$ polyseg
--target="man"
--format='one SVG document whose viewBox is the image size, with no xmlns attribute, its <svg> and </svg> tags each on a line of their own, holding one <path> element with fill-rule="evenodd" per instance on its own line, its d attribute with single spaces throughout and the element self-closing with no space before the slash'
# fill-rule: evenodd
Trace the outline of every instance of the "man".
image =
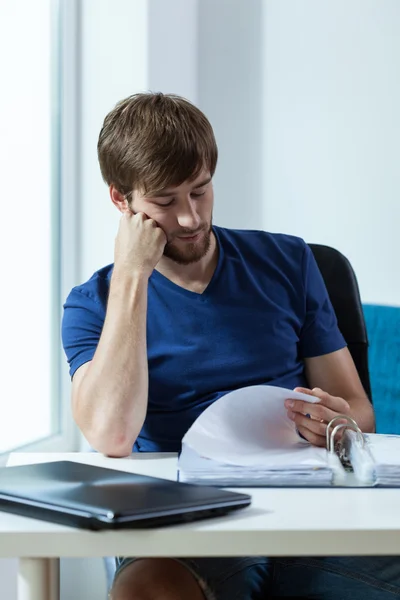
<svg viewBox="0 0 400 600">
<path fill-rule="evenodd" d="M 119 103 L 106 117 L 98 141 L 98 156 L 103 177 L 109 187 L 111 199 L 122 215 L 116 240 L 114 264 L 99 270 L 89 281 L 73 289 L 67 300 L 63 320 L 63 340 L 72 378 L 72 408 L 75 420 L 92 447 L 108 456 L 123 457 L 134 451 L 178 451 L 184 434 L 201 412 L 225 392 L 250 385 L 269 384 L 301 389 L 320 398 L 320 403 L 305 406 L 299 401 L 287 400 L 287 411 L 302 436 L 315 445 L 324 445 L 326 425 L 336 414 L 351 414 L 364 432 L 374 431 L 374 415 L 337 324 L 324 284 L 309 247 L 299 238 L 256 231 L 235 231 L 212 226 L 213 192 L 212 181 L 217 161 L 217 148 L 211 124 L 197 108 L 181 97 L 150 93 L 134 95 Z M 382 571 L 390 563 L 384 559 L 312 559 L 272 561 L 261 557 L 214 559 L 117 559 L 118 570 L 111 595 L 113 600 L 235 598 L 266 598 L 273 592 L 282 596 L 320 594 L 335 588 L 323 598 L 343 598 L 352 593 L 375 600 L 400 592 L 400 588 Z"/>
</svg>

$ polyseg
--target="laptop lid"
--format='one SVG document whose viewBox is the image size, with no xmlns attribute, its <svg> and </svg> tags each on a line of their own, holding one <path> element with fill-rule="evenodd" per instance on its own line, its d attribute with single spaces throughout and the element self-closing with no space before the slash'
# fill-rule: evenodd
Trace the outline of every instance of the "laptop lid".
<svg viewBox="0 0 400 600">
<path fill-rule="evenodd" d="M 199 519 L 219 516 L 233 510 L 248 506 L 251 502 L 251 497 L 246 494 L 231 492 L 212 487 L 188 484 L 69 461 L 59 461 L 46 463 L 0 468 L 0 510 L 72 526 L 93 529 L 139 528 L 166 525 Z"/>
</svg>

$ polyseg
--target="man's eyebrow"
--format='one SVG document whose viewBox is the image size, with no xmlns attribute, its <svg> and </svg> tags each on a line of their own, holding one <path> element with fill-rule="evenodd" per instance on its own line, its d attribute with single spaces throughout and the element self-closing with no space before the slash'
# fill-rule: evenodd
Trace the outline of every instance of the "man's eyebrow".
<svg viewBox="0 0 400 600">
<path fill-rule="evenodd" d="M 152 194 L 152 197 L 167 197 L 175 194 L 176 192 L 173 190 L 160 190 Z M 198 183 L 196 183 L 193 189 L 197 189 L 206 185 L 210 182 L 212 178 L 208 176 L 208 178 Z"/>
<path fill-rule="evenodd" d="M 210 177 L 209 177 L 195 185 L 196 186 L 192 189 L 196 189 L 202 187 L 206 185 L 210 182 L 212 178 Z"/>
</svg>

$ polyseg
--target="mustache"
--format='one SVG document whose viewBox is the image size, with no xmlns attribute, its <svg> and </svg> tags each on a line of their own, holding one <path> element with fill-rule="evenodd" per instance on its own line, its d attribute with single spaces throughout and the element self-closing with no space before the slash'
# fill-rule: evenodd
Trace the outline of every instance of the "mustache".
<svg viewBox="0 0 400 600">
<path fill-rule="evenodd" d="M 194 231 L 187 229 L 181 229 L 178 234 L 178 232 L 173 234 L 172 238 L 174 239 L 174 238 L 182 236 L 194 236 L 201 232 L 206 230 L 206 228 L 208 227 L 204 226 Z"/>
</svg>

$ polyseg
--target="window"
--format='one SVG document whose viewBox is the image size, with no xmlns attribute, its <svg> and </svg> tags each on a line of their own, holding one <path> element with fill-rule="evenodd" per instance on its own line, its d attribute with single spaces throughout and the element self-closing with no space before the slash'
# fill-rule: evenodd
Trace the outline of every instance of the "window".
<svg viewBox="0 0 400 600">
<path fill-rule="evenodd" d="M 63 267 L 63 249 L 61 243 L 65 236 L 62 177 L 71 147 L 74 123 L 69 123 L 69 148 L 65 148 L 64 131 L 68 114 L 73 115 L 74 106 L 65 104 L 67 87 L 73 88 L 77 73 L 74 69 L 74 56 L 68 56 L 67 42 L 77 16 L 74 1 L 67 3 L 51 0 L 2 0 L 0 6 L 2 73 L 2 93 L 0 97 L 0 160 L 2 176 L 2 200 L 0 210 L 0 241 L 2 282 L 0 299 L 1 363 L 1 391 L 0 454 L 24 445 L 27 449 L 72 450 L 74 431 L 71 420 L 60 338 L 60 326 L 62 299 L 67 283 Z"/>
</svg>

